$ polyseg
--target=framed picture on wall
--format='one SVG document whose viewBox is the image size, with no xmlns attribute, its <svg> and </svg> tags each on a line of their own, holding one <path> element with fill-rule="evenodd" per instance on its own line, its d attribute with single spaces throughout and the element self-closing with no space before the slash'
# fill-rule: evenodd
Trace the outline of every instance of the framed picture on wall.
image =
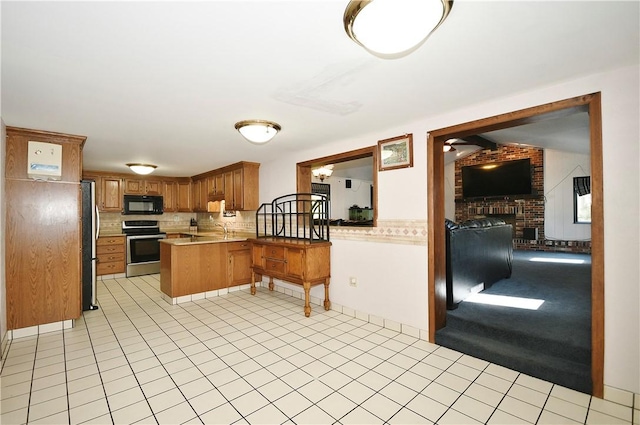
<svg viewBox="0 0 640 425">
<path fill-rule="evenodd" d="M 378 145 L 379 171 L 384 171 L 393 169 L 413 167 L 413 147 L 412 134 L 405 134 L 405 135 L 378 141 Z"/>
</svg>

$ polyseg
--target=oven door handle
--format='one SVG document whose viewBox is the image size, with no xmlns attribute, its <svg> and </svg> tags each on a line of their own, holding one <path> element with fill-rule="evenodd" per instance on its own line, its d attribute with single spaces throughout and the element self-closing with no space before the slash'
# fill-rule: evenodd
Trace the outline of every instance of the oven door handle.
<svg viewBox="0 0 640 425">
<path fill-rule="evenodd" d="M 127 239 L 129 240 L 138 239 L 162 239 L 166 238 L 166 234 L 158 235 L 160 234 L 153 234 L 149 235 L 127 235 Z"/>
</svg>

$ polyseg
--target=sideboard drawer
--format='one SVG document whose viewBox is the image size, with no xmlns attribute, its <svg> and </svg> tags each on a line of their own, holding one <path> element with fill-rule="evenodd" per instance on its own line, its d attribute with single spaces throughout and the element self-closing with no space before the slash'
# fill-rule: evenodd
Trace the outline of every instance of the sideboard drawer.
<svg viewBox="0 0 640 425">
<path fill-rule="evenodd" d="M 285 248 L 281 246 L 265 246 L 264 249 L 264 256 L 268 259 L 273 259 L 284 260 L 285 258 Z"/>
<path fill-rule="evenodd" d="M 266 270 L 269 272 L 273 272 L 283 274 L 285 271 L 285 262 L 283 261 L 273 260 L 268 258 L 267 260 L 266 258 Z"/>
</svg>

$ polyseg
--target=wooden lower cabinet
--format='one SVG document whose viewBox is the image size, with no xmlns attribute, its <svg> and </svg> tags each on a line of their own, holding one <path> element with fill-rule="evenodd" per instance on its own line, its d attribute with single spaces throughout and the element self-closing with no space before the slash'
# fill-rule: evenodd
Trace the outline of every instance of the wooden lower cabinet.
<svg viewBox="0 0 640 425">
<path fill-rule="evenodd" d="M 99 276 L 103 275 L 125 273 L 126 266 L 125 251 L 125 235 L 121 236 L 113 236 L 99 237 L 97 241 L 97 275 Z"/>
<path fill-rule="evenodd" d="M 273 291 L 273 280 L 274 278 L 303 286 L 305 296 L 304 310 L 305 316 L 309 317 L 311 312 L 310 301 L 310 287 L 323 283 L 325 289 L 324 310 L 330 310 L 329 290 L 330 278 L 330 242 L 311 242 L 304 240 L 277 238 L 265 238 L 263 239 L 251 239 L 252 249 L 252 269 L 251 294 L 256 294 L 255 282 L 261 280 L 263 275 L 270 277 L 269 289 Z"/>
<path fill-rule="evenodd" d="M 251 271 L 251 243 L 244 241 L 242 242 L 231 242 L 224 244 L 227 246 L 228 272 L 228 278 L 227 282 L 229 287 L 250 283 L 252 274 Z"/>
<path fill-rule="evenodd" d="M 161 277 L 161 291 L 172 298 L 195 294 L 225 288 L 227 275 L 226 260 L 226 250 L 225 243 L 193 244 L 173 244 L 160 242 Z"/>
</svg>

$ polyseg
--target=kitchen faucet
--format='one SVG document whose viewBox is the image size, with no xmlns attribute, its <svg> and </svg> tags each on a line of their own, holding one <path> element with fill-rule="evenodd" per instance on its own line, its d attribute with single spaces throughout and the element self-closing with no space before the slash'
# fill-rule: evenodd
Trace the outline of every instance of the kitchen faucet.
<svg viewBox="0 0 640 425">
<path fill-rule="evenodd" d="M 215 226 L 218 226 L 223 228 L 225 238 L 228 234 L 228 230 L 227 223 L 222 224 L 218 223 L 216 223 Z"/>
</svg>

